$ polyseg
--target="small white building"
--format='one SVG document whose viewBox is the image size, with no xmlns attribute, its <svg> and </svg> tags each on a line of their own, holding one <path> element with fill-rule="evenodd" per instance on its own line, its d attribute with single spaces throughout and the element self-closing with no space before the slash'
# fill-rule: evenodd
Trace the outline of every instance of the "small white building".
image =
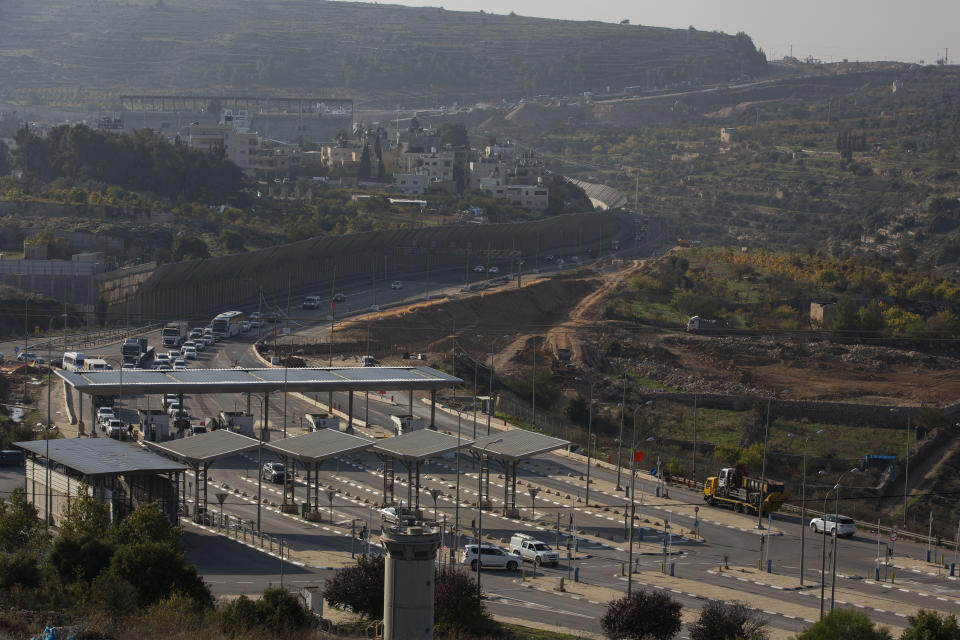
<svg viewBox="0 0 960 640">
<path fill-rule="evenodd" d="M 418 173 L 399 173 L 393 175 L 393 185 L 395 189 L 407 195 L 420 195 L 424 194 L 429 183 L 429 175 Z"/>
</svg>

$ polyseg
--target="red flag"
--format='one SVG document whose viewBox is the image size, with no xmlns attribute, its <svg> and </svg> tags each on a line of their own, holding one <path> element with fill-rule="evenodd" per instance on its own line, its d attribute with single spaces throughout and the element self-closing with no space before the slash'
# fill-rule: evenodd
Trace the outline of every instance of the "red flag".
<svg viewBox="0 0 960 640">
<path fill-rule="evenodd" d="M 642 451 L 634 451 L 634 461 L 637 462 L 643 462 L 644 458 L 644 452 Z"/>
</svg>

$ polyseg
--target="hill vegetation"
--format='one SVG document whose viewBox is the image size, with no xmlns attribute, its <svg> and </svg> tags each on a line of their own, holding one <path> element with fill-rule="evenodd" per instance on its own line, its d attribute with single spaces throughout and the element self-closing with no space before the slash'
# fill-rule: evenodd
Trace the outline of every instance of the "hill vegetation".
<svg viewBox="0 0 960 640">
<path fill-rule="evenodd" d="M 266 0 L 257 3 L 220 0 L 130 0 L 123 2 L 92 0 L 51 0 L 40 10 L 29 0 L 4 0 L 0 32 L 0 86 L 16 87 L 17 98 L 83 106 L 102 93 L 251 91 L 265 93 L 284 91 L 301 95 L 408 96 L 432 95 L 439 100 L 577 92 L 630 85 L 649 87 L 723 81 L 736 77 L 766 74 L 766 60 L 748 36 L 595 22 L 577 22 L 484 13 L 334 1 Z"/>
</svg>

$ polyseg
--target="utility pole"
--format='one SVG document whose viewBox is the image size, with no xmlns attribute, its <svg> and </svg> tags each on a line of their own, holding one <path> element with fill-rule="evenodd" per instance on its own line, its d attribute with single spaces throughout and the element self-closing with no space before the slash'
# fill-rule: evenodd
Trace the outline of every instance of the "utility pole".
<svg viewBox="0 0 960 640">
<path fill-rule="evenodd" d="M 765 492 L 765 478 L 766 458 L 770 421 L 771 403 L 772 399 L 768 397 L 766 422 L 763 452 L 759 502 L 757 507 L 758 517 L 757 529 L 763 529 L 762 519 L 763 515 L 763 508 Z"/>
</svg>

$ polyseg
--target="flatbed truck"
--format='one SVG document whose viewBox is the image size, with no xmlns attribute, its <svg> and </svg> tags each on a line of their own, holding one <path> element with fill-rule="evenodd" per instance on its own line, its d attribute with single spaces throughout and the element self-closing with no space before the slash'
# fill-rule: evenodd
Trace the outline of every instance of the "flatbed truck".
<svg viewBox="0 0 960 640">
<path fill-rule="evenodd" d="M 761 479 L 749 476 L 743 464 L 736 467 L 722 468 L 718 476 L 708 477 L 704 484 L 704 501 L 710 506 L 727 506 L 738 512 L 756 513 L 761 509 L 765 514 L 777 511 L 791 497 L 791 492 L 787 490 L 782 482 L 766 479 L 761 484 Z"/>
</svg>

